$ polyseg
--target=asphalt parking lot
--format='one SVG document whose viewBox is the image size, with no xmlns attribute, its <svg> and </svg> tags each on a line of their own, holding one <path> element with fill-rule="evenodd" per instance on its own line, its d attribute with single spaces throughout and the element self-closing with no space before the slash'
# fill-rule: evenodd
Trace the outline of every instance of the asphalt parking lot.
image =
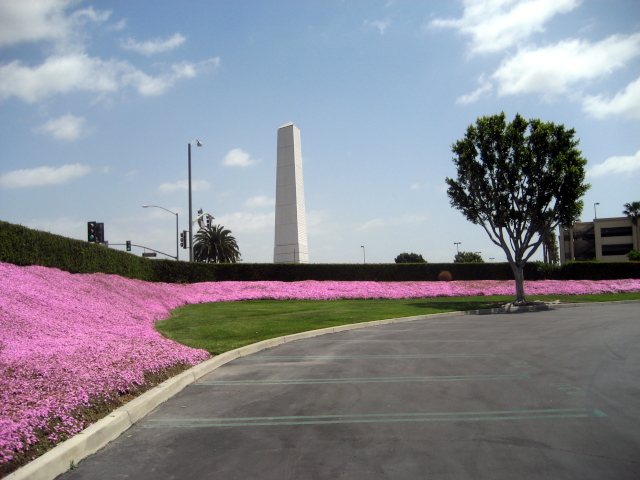
<svg viewBox="0 0 640 480">
<path fill-rule="evenodd" d="M 640 479 L 640 303 L 624 303 L 507 314 L 457 315 L 353 330 L 295 341 L 232 361 L 200 379 L 150 413 L 114 441 L 61 476 L 60 480 L 93 479 L 274 479 L 634 479 Z"/>
</svg>

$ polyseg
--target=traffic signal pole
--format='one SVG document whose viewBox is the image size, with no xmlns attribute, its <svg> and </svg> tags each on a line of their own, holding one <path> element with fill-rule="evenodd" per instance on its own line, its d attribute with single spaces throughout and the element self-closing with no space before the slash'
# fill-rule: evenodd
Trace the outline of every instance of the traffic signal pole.
<svg viewBox="0 0 640 480">
<path fill-rule="evenodd" d="M 149 247 L 144 246 L 135 244 L 131 244 L 131 246 L 133 246 L 141 248 L 164 255 L 171 258 L 178 260 L 177 258 L 172 255 L 153 249 Z M 111 243 L 110 246 L 125 246 L 128 244 L 119 244 Z"/>
</svg>

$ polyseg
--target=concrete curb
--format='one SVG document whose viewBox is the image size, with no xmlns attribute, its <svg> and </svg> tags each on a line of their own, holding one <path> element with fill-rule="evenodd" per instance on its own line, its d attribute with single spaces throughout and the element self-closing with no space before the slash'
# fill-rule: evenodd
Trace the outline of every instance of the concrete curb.
<svg viewBox="0 0 640 480">
<path fill-rule="evenodd" d="M 151 389 L 31 462 L 5 477 L 4 480 L 52 480 L 68 470 L 83 459 L 101 449 L 162 403 L 169 399 L 190 384 L 232 360 L 292 341 L 333 333 L 381 325 L 409 322 L 451 316 L 493 314 L 533 311 L 542 309 L 574 307 L 590 305 L 594 306 L 630 303 L 640 303 L 637 299 L 628 301 L 566 304 L 541 305 L 513 308 L 509 309 L 504 307 L 471 311 L 449 312 L 380 320 L 338 326 L 304 332 L 266 340 L 223 353 L 197 365 Z"/>
</svg>

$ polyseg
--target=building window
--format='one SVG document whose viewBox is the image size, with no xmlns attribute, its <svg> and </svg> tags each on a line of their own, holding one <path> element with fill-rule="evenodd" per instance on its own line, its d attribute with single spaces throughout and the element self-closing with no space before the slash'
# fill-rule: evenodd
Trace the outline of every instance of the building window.
<svg viewBox="0 0 640 480">
<path fill-rule="evenodd" d="M 627 226 L 623 227 L 617 227 L 601 228 L 601 237 L 609 237 L 628 236 L 632 236 L 632 226 Z"/>
<path fill-rule="evenodd" d="M 619 245 L 602 245 L 602 255 L 605 256 L 621 255 L 625 255 L 634 249 L 632 244 L 621 244 Z"/>
</svg>

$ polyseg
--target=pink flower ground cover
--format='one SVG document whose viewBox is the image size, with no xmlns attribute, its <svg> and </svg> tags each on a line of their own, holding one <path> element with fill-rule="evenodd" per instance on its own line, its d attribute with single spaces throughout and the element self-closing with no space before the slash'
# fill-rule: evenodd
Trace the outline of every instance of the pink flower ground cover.
<svg viewBox="0 0 640 480">
<path fill-rule="evenodd" d="M 151 283 L 105 274 L 75 274 L 44 267 L 21 267 L 0 262 L 0 466 L 27 450 L 43 432 L 54 442 L 71 436 L 88 426 L 76 413 L 92 400 L 107 398 L 113 391 L 125 391 L 133 384 L 143 384 L 145 373 L 163 371 L 179 363 L 194 365 L 207 358 L 207 352 L 183 346 L 161 336 L 154 328 L 155 321 L 169 317 L 171 310 L 183 305 L 208 302 L 260 299 L 294 299 L 421 298 L 445 296 L 514 295 L 514 281 L 435 282 L 335 282 L 331 281 L 277 282 L 225 282 L 184 285 Z M 552 281 L 526 282 L 526 294 L 582 294 L 640 292 L 640 280 L 615 280 L 611 281 Z"/>
</svg>

